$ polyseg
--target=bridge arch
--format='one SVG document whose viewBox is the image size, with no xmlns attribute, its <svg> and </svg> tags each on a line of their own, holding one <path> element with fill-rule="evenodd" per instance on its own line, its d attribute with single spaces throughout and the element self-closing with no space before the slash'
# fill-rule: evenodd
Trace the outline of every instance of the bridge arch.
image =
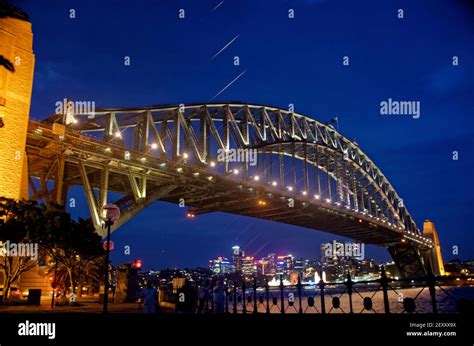
<svg viewBox="0 0 474 346">
<path fill-rule="evenodd" d="M 53 189 L 54 198 L 59 201 L 69 185 L 79 184 L 84 186 L 92 218 L 100 233 L 102 224 L 97 210 L 107 202 L 108 191 L 122 192 L 124 196 L 116 202 L 124 215 L 115 227 L 117 228 L 145 207 L 158 199 L 177 203 L 183 198 L 193 214 L 221 211 L 288 223 L 342 235 L 358 240 L 394 248 L 405 242 L 410 245 L 410 256 L 405 252 L 392 252 L 393 256 L 413 257 L 408 265 L 420 269 L 420 250 L 430 249 L 433 242 L 423 237 L 398 194 L 383 173 L 355 142 L 348 139 L 331 126 L 301 114 L 270 106 L 238 103 L 229 103 L 165 105 L 139 108 L 103 108 L 91 113 L 73 114 L 54 114 L 40 124 L 31 123 L 29 134 L 33 147 L 44 145 L 38 139 L 37 129 L 42 127 L 41 137 L 62 138 L 54 147 L 47 175 L 41 168 L 30 167 L 30 171 L 45 180 L 52 179 L 63 185 Z M 228 152 L 232 149 L 254 151 L 258 158 L 254 166 L 247 160 L 237 162 L 217 161 L 218 149 Z M 298 208 L 288 209 L 288 200 L 295 202 Z M 267 209 L 258 208 L 257 202 L 268 203 Z M 44 194 L 47 189 L 40 189 L 37 196 Z M 67 117 L 73 120 L 66 124 Z"/>
</svg>

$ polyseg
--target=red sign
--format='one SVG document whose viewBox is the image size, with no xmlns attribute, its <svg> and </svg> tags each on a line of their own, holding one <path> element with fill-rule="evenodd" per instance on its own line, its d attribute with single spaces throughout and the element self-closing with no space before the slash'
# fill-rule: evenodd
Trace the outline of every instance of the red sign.
<svg viewBox="0 0 474 346">
<path fill-rule="evenodd" d="M 109 251 L 112 251 L 114 249 L 114 245 L 113 241 L 110 241 L 109 247 Z M 107 241 L 104 241 L 103 244 L 103 249 L 106 250 L 107 250 Z"/>
<path fill-rule="evenodd" d="M 101 208 L 100 212 L 101 218 L 105 221 L 110 221 L 114 224 L 120 217 L 120 210 L 116 205 L 112 204 L 106 204 Z"/>
</svg>

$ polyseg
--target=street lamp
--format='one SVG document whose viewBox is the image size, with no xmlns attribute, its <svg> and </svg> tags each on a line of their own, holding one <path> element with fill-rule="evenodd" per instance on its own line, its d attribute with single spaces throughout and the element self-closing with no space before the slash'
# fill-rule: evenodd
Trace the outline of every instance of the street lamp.
<svg viewBox="0 0 474 346">
<path fill-rule="evenodd" d="M 103 309 L 103 313 L 106 314 L 108 309 L 108 300 L 109 280 L 108 276 L 109 272 L 109 260 L 111 247 L 110 236 L 110 230 L 112 225 L 119 219 L 120 215 L 120 209 L 116 205 L 112 204 L 105 204 L 101 209 L 100 215 L 105 222 L 105 226 L 107 227 L 106 248 L 105 272 L 104 277 L 104 292 Z"/>
</svg>

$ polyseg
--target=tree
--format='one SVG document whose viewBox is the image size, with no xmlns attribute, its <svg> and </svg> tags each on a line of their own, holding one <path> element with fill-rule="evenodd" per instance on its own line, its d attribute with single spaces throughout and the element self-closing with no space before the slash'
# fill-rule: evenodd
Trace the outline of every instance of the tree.
<svg viewBox="0 0 474 346">
<path fill-rule="evenodd" d="M 71 218 L 70 214 L 63 210 L 61 206 L 53 204 L 44 209 L 45 231 L 40 240 L 40 246 L 46 255 L 51 258 L 57 267 L 63 267 L 67 274 L 69 286 L 65 281 L 64 284 L 65 288 L 71 286 L 71 292 L 75 292 L 79 277 L 84 276 L 84 271 L 88 268 L 92 268 L 91 262 L 95 261 L 104 254 L 101 242 L 101 237 L 96 233 L 91 221 L 79 218 L 78 222 Z"/>
<path fill-rule="evenodd" d="M 39 253 L 41 257 L 45 257 L 52 260 L 57 269 L 64 270 L 64 288 L 70 286 L 73 292 L 79 278 L 90 269 L 92 274 L 92 263 L 102 257 L 104 253 L 101 243 L 101 237 L 96 233 L 91 221 L 80 219 L 76 221 L 72 219 L 70 214 L 66 212 L 62 206 L 52 203 L 47 206 L 43 204 L 41 205 L 34 201 L 17 200 L 0 197 L 0 241 L 14 243 L 34 243 L 38 244 Z M 15 257 L 4 251 L 0 257 L 0 269 L 5 270 L 4 287 L 4 297 L 7 298 L 12 283 L 16 281 L 22 273 L 36 266 L 38 262 L 28 257 Z"/>
<path fill-rule="evenodd" d="M 21 274 L 33 268 L 37 264 L 37 260 L 32 260 L 30 256 L 15 256 L 6 248 L 7 244 L 34 243 L 37 239 L 37 237 L 43 227 L 42 210 L 35 201 L 16 201 L 12 199 L 0 197 L 0 240 L 2 243 L 0 250 L 0 268 L 4 271 L 3 294 L 4 300 L 8 299 L 10 291 L 11 285 L 19 278 Z"/>
</svg>

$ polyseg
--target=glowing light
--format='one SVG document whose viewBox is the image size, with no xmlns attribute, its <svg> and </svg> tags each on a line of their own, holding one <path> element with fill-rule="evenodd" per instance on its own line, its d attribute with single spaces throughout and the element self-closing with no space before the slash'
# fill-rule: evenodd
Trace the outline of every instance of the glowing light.
<svg viewBox="0 0 474 346">
<path fill-rule="evenodd" d="M 260 206 L 264 206 L 267 205 L 267 202 L 263 200 L 259 200 L 258 203 Z"/>
<path fill-rule="evenodd" d="M 157 149 L 158 147 L 157 143 L 152 143 L 151 146 L 152 149 Z"/>
<path fill-rule="evenodd" d="M 142 157 L 141 159 L 140 157 L 140 161 L 145 162 L 147 160 L 146 157 Z"/>
<path fill-rule="evenodd" d="M 238 173 L 239 175 L 239 170 L 238 169 L 234 169 L 233 172 L 233 174 L 237 175 Z"/>
<path fill-rule="evenodd" d="M 257 175 L 253 177 L 255 178 L 254 179 L 255 181 L 259 181 L 260 177 Z"/>
<path fill-rule="evenodd" d="M 194 214 L 190 212 L 188 212 L 187 215 L 188 218 L 195 218 L 195 214 Z"/>
<path fill-rule="evenodd" d="M 318 200 L 320 199 L 320 196 L 316 194 L 315 196 L 314 194 L 314 198 Z"/>
<path fill-rule="evenodd" d="M 211 167 L 215 167 L 216 165 L 216 163 L 214 161 L 210 161 L 210 165 Z"/>
<path fill-rule="evenodd" d="M 188 159 L 189 155 L 187 153 L 183 153 L 183 157 L 184 159 Z"/>
<path fill-rule="evenodd" d="M 302 191 L 303 196 L 304 195 L 307 195 L 307 192 L 306 191 Z"/>
<path fill-rule="evenodd" d="M 272 181 L 272 186 L 277 186 L 277 182 L 276 181 Z"/>
<path fill-rule="evenodd" d="M 287 188 L 290 192 L 291 190 L 292 192 L 293 188 L 292 186 L 288 186 Z"/>
<path fill-rule="evenodd" d="M 117 138 L 122 138 L 122 135 L 120 131 L 116 131 L 118 132 L 115 132 L 114 136 Z"/>
<path fill-rule="evenodd" d="M 328 203 L 332 202 L 331 201 L 331 199 L 327 198 L 325 201 Z"/>
</svg>

